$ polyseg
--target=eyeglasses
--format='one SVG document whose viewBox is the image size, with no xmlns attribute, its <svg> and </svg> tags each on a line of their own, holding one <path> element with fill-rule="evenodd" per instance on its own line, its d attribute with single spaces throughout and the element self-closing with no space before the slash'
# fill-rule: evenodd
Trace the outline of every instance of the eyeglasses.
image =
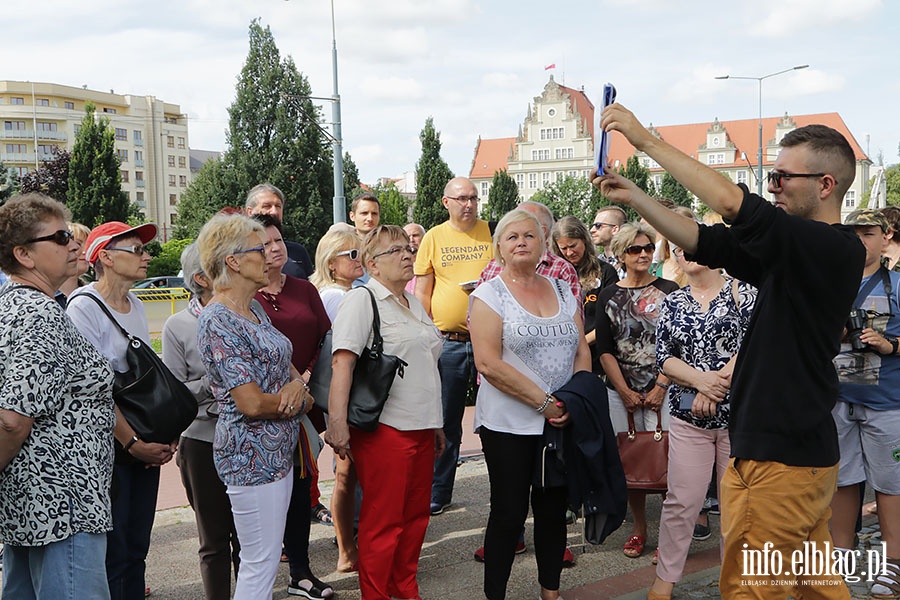
<svg viewBox="0 0 900 600">
<path fill-rule="evenodd" d="M 335 255 L 336 257 L 343 256 L 347 256 L 351 260 L 358 260 L 360 251 L 357 249 L 352 249 L 339 252 Z"/>
<path fill-rule="evenodd" d="M 259 246 L 234 252 L 233 254 L 236 255 L 258 252 L 261 256 L 265 257 L 266 251 L 265 245 L 261 245 Z"/>
<path fill-rule="evenodd" d="M 457 201 L 459 204 L 464 205 L 471 203 L 476 205 L 478 201 L 478 196 L 457 196 L 459 197 L 445 196 L 448 198 Z"/>
<path fill-rule="evenodd" d="M 68 230 L 58 230 L 52 234 L 32 239 L 25 242 L 27 244 L 43 241 L 52 241 L 61 246 L 67 246 L 71 240 L 74 239 L 74 233 Z"/>
<path fill-rule="evenodd" d="M 373 259 L 385 255 L 393 255 L 405 251 L 411 255 L 415 254 L 411 246 L 408 245 L 404 246 L 395 246 L 383 252 L 376 254 L 372 257 Z"/>
<path fill-rule="evenodd" d="M 600 229 L 605 226 L 611 227 L 615 227 L 617 225 L 613 224 L 600 222 L 594 222 L 590 227 L 590 229 Z"/>
<path fill-rule="evenodd" d="M 121 251 L 133 254 L 139 256 L 143 254 L 146 250 L 145 246 L 139 244 L 137 245 L 128 246 L 122 247 L 108 247 L 104 250 L 111 251 Z"/>
<path fill-rule="evenodd" d="M 815 178 L 825 176 L 827 173 L 785 173 L 776 171 L 772 171 L 767 174 L 767 181 L 778 188 L 782 188 L 782 179 L 801 178 Z"/>
<path fill-rule="evenodd" d="M 629 246 L 624 249 L 625 253 L 632 255 L 638 255 L 642 252 L 653 254 L 655 250 L 655 246 L 652 242 L 644 245 L 637 245 L 637 244 Z"/>
</svg>

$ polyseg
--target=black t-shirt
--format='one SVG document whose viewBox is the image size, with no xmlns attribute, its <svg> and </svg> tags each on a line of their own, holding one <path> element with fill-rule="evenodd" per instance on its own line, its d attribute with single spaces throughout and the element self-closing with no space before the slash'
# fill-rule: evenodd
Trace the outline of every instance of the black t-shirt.
<svg viewBox="0 0 900 600">
<path fill-rule="evenodd" d="M 725 268 L 729 274 L 759 288 L 756 306 L 739 352 L 732 381 L 730 432 L 732 457 L 777 462 L 793 466 L 827 467 L 839 462 L 837 435 L 831 412 L 838 395 L 838 379 L 832 361 L 839 349 L 841 335 L 861 279 L 866 252 L 852 227 L 828 224 L 790 215 L 741 186 L 745 194 L 739 213 L 730 229 L 722 225 L 700 226 L 697 252 L 692 259 L 714 268 Z"/>
<path fill-rule="evenodd" d="M 285 241 L 288 256 L 288 260 L 283 267 L 282 273 L 301 279 L 307 280 L 314 270 L 313 264 L 307 251 L 304 246 L 296 242 Z"/>
<path fill-rule="evenodd" d="M 603 290 L 619 281 L 618 275 L 614 267 L 601 260 L 601 282 L 599 286 L 589 291 L 586 291 L 584 302 L 584 327 L 585 333 L 589 333 L 594 330 L 596 318 L 596 306 L 599 293 Z M 605 376 L 596 348 L 596 343 L 589 345 L 592 361 L 592 372 L 601 376 Z"/>
</svg>

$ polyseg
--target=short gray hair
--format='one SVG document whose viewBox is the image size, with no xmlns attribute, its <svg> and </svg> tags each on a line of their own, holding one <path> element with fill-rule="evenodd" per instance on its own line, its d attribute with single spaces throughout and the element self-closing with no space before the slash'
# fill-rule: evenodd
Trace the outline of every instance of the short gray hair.
<svg viewBox="0 0 900 600">
<path fill-rule="evenodd" d="M 254 209 L 258 203 L 258 196 L 264 193 L 271 193 L 277 196 L 281 200 L 283 205 L 285 204 L 285 195 L 280 189 L 273 185 L 268 183 L 262 183 L 253 187 L 248 193 L 246 198 L 245 207 L 247 209 Z"/>
<path fill-rule="evenodd" d="M 527 207 L 533 207 L 539 214 L 538 220 L 542 227 L 545 227 L 548 235 L 549 235 L 554 225 L 554 217 L 550 209 L 545 205 L 537 201 L 527 200 L 518 205 L 517 209 L 524 210 L 528 213 Z"/>
<path fill-rule="evenodd" d="M 199 250 L 196 242 L 194 242 L 184 248 L 181 255 L 181 263 L 183 274 L 184 284 L 191 293 L 200 296 L 207 290 L 196 281 L 194 275 L 205 275 L 201 265 Z"/>
</svg>

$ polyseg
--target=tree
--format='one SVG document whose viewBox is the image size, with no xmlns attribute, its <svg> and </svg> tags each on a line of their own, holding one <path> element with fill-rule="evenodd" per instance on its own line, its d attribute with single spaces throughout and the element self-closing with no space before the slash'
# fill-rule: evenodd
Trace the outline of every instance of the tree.
<svg viewBox="0 0 900 600">
<path fill-rule="evenodd" d="M 651 196 L 656 196 L 656 189 L 651 179 L 649 170 L 641 165 L 637 155 L 633 155 L 627 159 L 625 167 L 619 169 L 619 173 L 634 183 L 639 188 Z"/>
<path fill-rule="evenodd" d="M 686 207 L 693 210 L 694 206 L 694 202 L 692 194 L 679 182 L 666 171 L 662 181 L 659 192 L 660 196 L 671 200 L 677 205 Z"/>
<path fill-rule="evenodd" d="M 320 111 L 311 101 L 312 90 L 307 80 L 290 57 L 282 59 L 269 27 L 264 28 L 255 19 L 249 25 L 249 51 L 237 83 L 235 99 L 229 108 L 229 125 L 226 135 L 226 149 L 220 163 L 206 164 L 182 197 L 176 233 L 179 237 L 194 237 L 204 222 L 224 206 L 243 206 L 247 191 L 258 183 L 269 182 L 281 189 L 286 197 L 284 224 L 286 238 L 299 241 L 309 248 L 314 248 L 331 223 L 333 211 L 333 181 L 332 154 L 323 134 Z"/>
<path fill-rule="evenodd" d="M 133 211 L 127 196 L 121 188 L 120 162 L 115 150 L 115 135 L 106 117 L 95 118 L 95 106 L 90 101 L 85 104 L 85 116 L 76 137 L 69 163 L 68 185 L 69 191 L 67 204 L 72 213 L 73 219 L 91 228 L 108 221 L 127 221 Z"/>
<path fill-rule="evenodd" d="M 18 187 L 18 179 L 14 171 L 12 171 L 5 167 L 2 161 L 0 161 L 0 207 L 11 197 Z"/>
<path fill-rule="evenodd" d="M 496 221 L 509 211 L 515 209 L 519 202 L 519 192 L 518 187 L 514 180 L 505 169 L 495 171 L 490 188 L 488 202 L 482 209 L 481 218 L 485 220 Z"/>
<path fill-rule="evenodd" d="M 591 195 L 591 185 L 585 177 L 566 176 L 555 181 L 532 196 L 531 200 L 543 203 L 550 209 L 556 219 L 566 216 L 574 216 L 586 223 L 592 222 L 594 214 L 589 214 L 589 202 Z"/>
<path fill-rule="evenodd" d="M 432 116 L 428 117 L 420 134 L 420 139 L 422 146 L 422 153 L 416 165 L 416 199 L 413 211 L 413 220 L 423 226 L 427 230 L 447 219 L 447 213 L 442 203 L 443 191 L 446 185 L 454 176 L 448 165 L 440 156 L 441 145 L 440 138 L 440 133 L 435 130 Z"/>
<path fill-rule="evenodd" d="M 67 203 L 68 197 L 68 189 L 69 167 L 71 155 L 67 150 L 60 148 L 52 155 L 52 158 L 43 162 L 37 170 L 30 171 L 20 178 L 20 193 L 35 192 L 41 192 L 63 203 Z"/>
<path fill-rule="evenodd" d="M 147 271 L 147 277 L 153 277 L 171 275 L 175 275 L 180 271 L 181 267 L 180 257 L 183 250 L 187 246 L 194 240 L 191 239 L 171 239 L 162 245 L 157 255 L 150 261 Z"/>
<path fill-rule="evenodd" d="M 379 184 L 373 191 L 379 199 L 380 207 L 380 224 L 404 226 L 409 222 L 408 214 L 410 202 L 397 189 L 394 183 L 391 182 L 386 185 Z"/>
<path fill-rule="evenodd" d="M 344 186 L 345 208 L 345 213 L 349 215 L 350 205 L 353 199 L 363 191 L 361 181 L 360 181 L 358 168 L 349 153 L 345 152 L 343 156 L 343 174 Z"/>
</svg>

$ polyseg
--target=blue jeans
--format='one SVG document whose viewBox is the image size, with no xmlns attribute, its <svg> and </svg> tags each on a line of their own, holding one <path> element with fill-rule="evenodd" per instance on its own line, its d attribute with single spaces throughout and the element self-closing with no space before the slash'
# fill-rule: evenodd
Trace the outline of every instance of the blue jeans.
<svg viewBox="0 0 900 600">
<path fill-rule="evenodd" d="M 431 497 L 431 503 L 449 504 L 451 501 L 462 436 L 462 423 L 468 386 L 475 377 L 475 368 L 471 342 L 460 342 L 444 339 L 438 366 L 441 378 L 441 391 L 444 423 L 443 428 L 446 438 L 446 449 L 442 455 L 436 458 Z"/>
<path fill-rule="evenodd" d="M 107 541 L 107 534 L 93 534 L 81 532 L 60 541 L 43 546 L 31 547 L 6 545 L 4 549 L 3 594 L 5 598 L 21 600 L 73 600 L 83 598 L 106 600 L 110 598 L 104 563 Z"/>
<path fill-rule="evenodd" d="M 127 464 L 114 464 L 112 495 L 113 529 L 107 536 L 106 568 L 111 600 L 132 600 L 145 597 L 145 560 L 149 550 L 152 526 L 154 521 L 160 474 L 159 467 L 146 468 L 144 463 Z"/>
</svg>

